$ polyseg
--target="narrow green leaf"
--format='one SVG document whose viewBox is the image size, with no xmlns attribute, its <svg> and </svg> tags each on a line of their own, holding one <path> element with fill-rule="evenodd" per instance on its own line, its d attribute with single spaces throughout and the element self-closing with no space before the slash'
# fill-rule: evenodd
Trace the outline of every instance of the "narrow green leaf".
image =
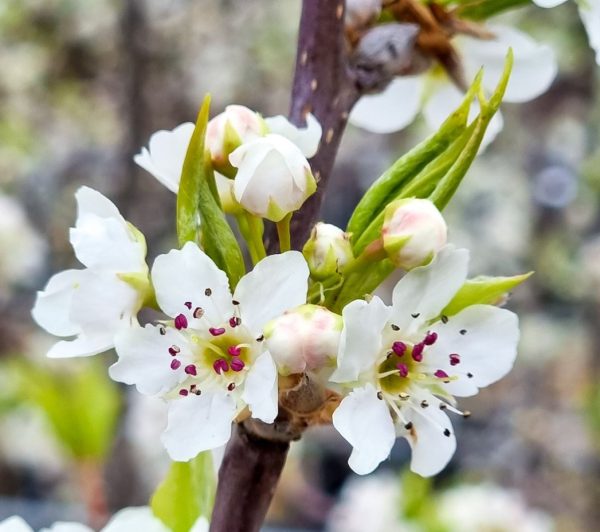
<svg viewBox="0 0 600 532">
<path fill-rule="evenodd" d="M 529 272 L 525 274 L 508 277 L 490 277 L 482 276 L 467 280 L 444 309 L 441 313 L 448 316 L 455 315 L 466 307 L 477 304 L 488 304 L 492 305 L 497 304 L 512 290 L 531 276 L 534 272 Z"/>
<path fill-rule="evenodd" d="M 151 507 L 155 515 L 174 532 L 189 532 L 193 525 L 200 516 L 210 519 L 214 502 L 216 484 L 213 461 L 211 452 L 207 451 L 200 454 L 189 462 L 173 462 L 166 477 L 156 490 L 151 499 Z"/>
<path fill-rule="evenodd" d="M 347 226 L 347 231 L 352 234 L 352 240 L 355 244 L 370 223 L 377 217 L 387 204 L 397 196 L 401 188 L 411 180 L 433 160 L 448 148 L 451 144 L 466 128 L 469 111 L 472 99 L 479 89 L 481 81 L 481 71 L 475 79 L 462 104 L 448 117 L 439 130 L 399 159 L 373 183 L 356 207 Z"/>
<path fill-rule="evenodd" d="M 456 8 L 456 15 L 460 18 L 464 18 L 474 20 L 485 20 L 491 17 L 507 10 L 532 4 L 531 0 L 467 0 Z"/>
<path fill-rule="evenodd" d="M 242 252 L 221 208 L 214 179 L 210 156 L 205 149 L 205 136 L 209 113 L 210 97 L 206 96 L 198 115 L 195 129 L 190 142 L 184 163 L 177 199 L 177 230 L 180 246 L 189 241 L 201 242 L 205 251 L 214 261 L 217 266 L 227 273 L 233 290 L 245 271 Z"/>
</svg>

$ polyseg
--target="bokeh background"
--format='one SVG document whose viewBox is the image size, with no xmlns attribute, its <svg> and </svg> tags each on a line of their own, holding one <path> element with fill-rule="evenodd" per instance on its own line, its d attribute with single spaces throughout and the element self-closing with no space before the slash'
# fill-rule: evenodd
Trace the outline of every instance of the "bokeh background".
<svg viewBox="0 0 600 532">
<path fill-rule="evenodd" d="M 193 119 L 203 94 L 212 92 L 214 113 L 235 101 L 269 115 L 287 113 L 300 0 L 1 0 L 0 5 L 0 519 L 19 512 L 36 528 L 60 519 L 97 519 L 124 506 L 145 504 L 169 465 L 158 438 L 165 421 L 163 406 L 109 382 L 105 370 L 114 353 L 86 360 L 47 361 L 44 354 L 53 340 L 37 328 L 29 316 L 34 296 L 54 271 L 76 266 L 67 235 L 75 215 L 74 190 L 89 184 L 114 200 L 124 215 L 147 235 L 150 259 L 174 245 L 174 195 L 133 164 L 132 157 L 154 132 Z M 406 474 L 409 447 L 400 441 L 378 474 L 359 482 L 347 467 L 348 446 L 330 429 L 312 430 L 293 450 L 269 518 L 280 529 L 385 532 L 447 529 L 451 532 L 505 530 L 476 524 L 469 529 L 461 512 L 510 515 L 516 531 L 588 531 L 600 529 L 600 320 L 600 68 L 595 64 L 573 1 L 551 11 L 527 7 L 503 17 L 555 47 L 561 74 L 547 93 L 529 104 L 503 106 L 505 129 L 477 160 L 447 212 L 452 242 L 472 249 L 471 274 L 509 275 L 535 270 L 535 275 L 513 295 L 508 305 L 521 316 L 522 340 L 517 366 L 507 378 L 461 404 L 474 414 L 467 420 L 456 420 L 459 448 L 449 468 L 431 483 Z M 348 128 L 321 218 L 343 226 L 361 193 L 395 159 L 426 135 L 425 126 L 418 122 L 402 133 L 383 136 Z"/>
</svg>

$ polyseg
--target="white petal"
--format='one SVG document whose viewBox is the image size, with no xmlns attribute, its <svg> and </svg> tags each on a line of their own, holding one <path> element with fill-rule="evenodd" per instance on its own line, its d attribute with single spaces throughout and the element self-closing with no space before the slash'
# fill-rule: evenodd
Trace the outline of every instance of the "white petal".
<svg viewBox="0 0 600 532">
<path fill-rule="evenodd" d="M 258 357 L 252 365 L 248 373 L 244 382 L 244 391 L 241 399 L 247 403 L 252 413 L 252 417 L 257 418 L 267 423 L 272 423 L 276 418 L 278 411 L 278 387 L 277 370 L 270 353 L 266 352 Z"/>
<path fill-rule="evenodd" d="M 193 526 L 190 532 L 209 532 L 209 523 L 205 517 L 199 517 L 198 519 Z"/>
<path fill-rule="evenodd" d="M 478 389 L 490 385 L 503 377 L 512 369 L 517 353 L 517 346 L 519 338 L 519 328 L 517 315 L 507 310 L 488 305 L 474 305 L 466 308 L 456 315 L 450 317 L 447 323 L 438 322 L 430 329 L 438 333 L 438 338 L 435 344 L 428 348 L 430 364 L 436 364 L 449 375 L 458 375 L 459 379 L 443 385 L 446 390 L 453 395 L 468 396 L 476 394 Z M 458 354 L 461 362 L 453 367 L 449 363 L 449 354 Z"/>
<path fill-rule="evenodd" d="M 595 58 L 598 65 L 600 65 L 600 0 L 580 0 L 578 3 L 579 13 L 583 24 L 587 32 L 590 47 L 594 50 L 596 54 Z"/>
<path fill-rule="evenodd" d="M 270 132 L 276 134 L 286 137 L 300 148 L 306 158 L 310 158 L 317 152 L 322 133 L 322 128 L 315 116 L 309 113 L 306 118 L 306 128 L 298 128 L 291 123 L 285 116 L 279 115 L 265 119 Z"/>
<path fill-rule="evenodd" d="M 393 291 L 393 309 L 389 320 L 399 327 L 401 331 L 410 334 L 420 328 L 422 324 L 430 319 L 437 317 L 465 281 L 467 274 L 469 255 L 466 249 L 455 249 L 451 246 L 445 246 L 438 254 L 429 265 L 416 268 L 407 273 L 398 283 Z"/>
<path fill-rule="evenodd" d="M 71 522 L 56 522 L 49 528 L 44 528 L 39 531 L 41 532 L 93 532 L 93 529 L 79 523 Z"/>
<path fill-rule="evenodd" d="M 171 191 L 177 193 L 185 157 L 189 143 L 195 127 L 194 123 L 188 122 L 180 125 L 171 131 L 161 130 L 152 135 L 149 142 L 149 150 L 143 147 L 141 153 L 134 157 L 135 162 L 154 176 Z"/>
<path fill-rule="evenodd" d="M 134 507 L 123 509 L 116 513 L 108 523 L 102 530 L 102 532 L 169 532 L 169 529 L 157 518 L 153 514 L 149 507 Z"/>
<path fill-rule="evenodd" d="M 405 415 L 407 421 L 412 422 L 413 426 L 410 432 L 402 428 L 402 433 L 408 441 L 412 449 L 411 470 L 420 475 L 426 477 L 437 474 L 448 464 L 456 449 L 456 438 L 449 418 L 439 407 L 440 401 L 427 392 L 412 393 L 414 399 L 418 404 L 421 400 L 425 400 L 430 404 L 429 408 L 423 409 L 419 407 L 407 411 Z M 449 436 L 444 435 L 444 430 L 449 431 Z"/>
<path fill-rule="evenodd" d="M 220 392 L 213 392 L 206 390 L 200 395 L 192 395 L 169 402 L 168 425 L 161 438 L 171 459 L 178 461 L 187 461 L 196 456 L 200 452 L 217 448 L 227 443 L 231 434 L 231 425 L 236 412 L 235 402 L 230 396 Z"/>
<path fill-rule="evenodd" d="M 423 91 L 423 80 L 421 76 L 407 76 L 395 78 L 381 94 L 363 96 L 354 107 L 350 115 L 349 121 L 354 125 L 375 133 L 389 133 L 401 130 L 412 123 L 420 109 L 421 99 Z"/>
<path fill-rule="evenodd" d="M 245 275 L 239 282 L 235 290 L 234 299 L 238 300 L 242 321 L 253 333 L 259 336 L 265 324 L 289 309 L 305 303 L 307 294 L 309 270 L 305 260 L 301 253 L 297 251 L 290 251 L 282 254 L 270 255 L 259 262 L 252 271 Z"/>
<path fill-rule="evenodd" d="M 461 37 L 456 39 L 457 45 L 460 49 L 468 78 L 472 78 L 483 65 L 484 69 L 484 85 L 488 91 L 493 91 L 501 77 L 504 68 L 505 58 L 510 46 L 514 53 L 514 64 L 504 98 L 505 102 L 523 102 L 531 100 L 544 93 L 551 85 L 557 74 L 557 64 L 554 52 L 550 46 L 538 43 L 528 35 L 514 28 L 497 25 L 489 25 L 490 31 L 495 34 L 496 38 L 492 40 L 482 40 L 469 37 Z"/>
<path fill-rule="evenodd" d="M 361 300 L 355 300 L 344 307 L 342 314 L 344 324 L 341 335 L 338 353 L 337 369 L 329 379 L 333 382 L 351 382 L 357 380 L 358 376 L 373 365 L 381 349 L 382 333 L 392 310 L 385 305 L 379 297 L 375 296 L 368 302 Z"/>
<path fill-rule="evenodd" d="M 21 517 L 17 516 L 12 516 L 0 522 L 0 532 L 33 532 L 33 530 Z"/>
<path fill-rule="evenodd" d="M 534 4 L 535 4 L 540 7 L 547 8 L 552 8 L 562 4 L 566 2 L 566 0 L 533 0 Z"/>
<path fill-rule="evenodd" d="M 460 104 L 465 96 L 451 83 L 449 82 L 440 85 L 437 90 L 433 92 L 426 102 L 423 109 L 423 115 L 429 127 L 433 130 L 437 130 L 448 117 Z M 503 128 L 503 119 L 499 110 L 492 118 L 483 137 L 479 152 L 482 153 L 485 149 L 496 137 Z M 479 113 L 480 109 L 479 103 L 475 100 L 470 108 L 469 116 L 469 120 L 474 120 Z"/>
<path fill-rule="evenodd" d="M 83 357 L 92 356 L 106 351 L 112 348 L 114 344 L 114 337 L 112 333 L 107 333 L 89 337 L 82 334 L 75 339 L 70 341 L 62 341 L 58 342 L 48 351 L 47 356 L 50 358 L 60 358 Z"/>
<path fill-rule="evenodd" d="M 77 204 L 78 216 L 90 214 L 98 216 L 102 218 L 115 218 L 124 220 L 115 204 L 99 192 L 89 187 L 84 186 L 79 188 L 75 195 Z"/>
<path fill-rule="evenodd" d="M 166 334 L 161 335 L 158 328 L 149 324 L 143 328 L 137 326 L 122 330 L 115 338 L 115 346 L 120 359 L 109 368 L 109 374 L 113 380 L 136 386 L 137 390 L 142 394 L 151 395 L 163 394 L 170 391 L 177 385 L 185 380 L 184 363 L 176 370 L 171 369 L 170 364 L 173 359 L 169 353 L 169 348 L 174 345 L 181 349 L 177 356 L 180 361 L 192 356 L 188 348 L 187 341 L 179 332 L 171 328 L 166 328 Z"/>
<path fill-rule="evenodd" d="M 192 315 L 194 308 L 201 307 L 205 312 L 205 316 L 213 326 L 219 326 L 233 314 L 229 284 L 226 274 L 217 267 L 210 257 L 200 250 L 196 244 L 188 241 L 181 250 L 173 250 L 166 254 L 157 257 L 152 268 L 151 275 L 158 303 L 163 311 L 169 316 L 174 317 L 181 313 L 187 316 L 190 323 L 193 319 Z M 188 310 L 184 303 L 192 302 L 192 309 Z"/>
<path fill-rule="evenodd" d="M 70 336 L 80 333 L 80 326 L 70 320 L 70 311 L 73 294 L 78 287 L 83 272 L 80 270 L 67 270 L 56 274 L 49 280 L 43 291 L 37 293 L 36 301 L 32 311 L 32 315 L 37 324 L 50 333 L 59 336 Z"/>
<path fill-rule="evenodd" d="M 388 457 L 396 437 L 394 426 L 390 413 L 386 404 L 383 400 L 378 399 L 376 390 L 370 383 L 364 387 L 353 390 L 340 404 L 333 414 L 333 424 L 336 429 L 352 446 L 353 450 L 349 460 L 350 467 L 358 474 L 366 474 L 371 472 L 384 460 Z"/>
</svg>

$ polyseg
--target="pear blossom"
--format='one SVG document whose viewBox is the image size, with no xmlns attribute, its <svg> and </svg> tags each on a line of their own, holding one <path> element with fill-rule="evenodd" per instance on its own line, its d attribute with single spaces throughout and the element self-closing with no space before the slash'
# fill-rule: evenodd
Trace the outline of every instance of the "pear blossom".
<svg viewBox="0 0 600 532">
<path fill-rule="evenodd" d="M 170 528 L 164 525 L 158 518 L 153 515 L 152 510 L 148 507 L 133 507 L 123 509 L 116 513 L 108 523 L 100 532 L 130 532 L 134 531 L 153 532 L 170 532 Z M 28 525 L 25 520 L 18 516 L 13 516 L 0 522 L 0 532 L 33 532 L 33 528 Z M 39 532 L 94 532 L 91 528 L 85 525 L 74 522 L 56 522 L 49 528 L 44 528 Z M 208 532 L 208 521 L 203 517 L 199 517 L 193 526 L 190 532 Z"/>
<path fill-rule="evenodd" d="M 244 144 L 231 153 L 230 161 L 237 170 L 234 182 L 234 194 L 236 199 L 245 209 L 253 214 L 278 223 L 288 214 L 299 209 L 307 198 L 316 191 L 316 182 L 308 162 L 301 149 L 283 135 L 269 134 L 265 136 Z"/>
<path fill-rule="evenodd" d="M 277 371 L 273 358 L 265 346 L 263 329 L 266 323 L 306 300 L 309 271 L 304 258 L 296 251 L 266 257 L 241 279 L 232 295 L 227 277 L 196 244 L 189 242 L 182 248 L 157 257 L 152 268 L 151 274 L 158 304 L 170 319 L 156 325 L 150 324 L 125 330 L 115 339 L 119 359 L 109 370 L 113 380 L 135 385 L 140 393 L 163 397 L 168 403 L 168 425 L 162 439 L 171 459 L 186 462 L 202 451 L 223 446 L 230 438 L 232 421 L 248 407 L 252 416 L 271 424 L 275 418 L 278 410 Z"/>
<path fill-rule="evenodd" d="M 472 80 L 480 68 L 484 68 L 483 86 L 489 93 L 493 91 L 501 77 L 509 47 L 513 49 L 514 61 L 512 72 L 503 100 L 507 102 L 518 103 L 529 101 L 544 93 L 550 86 L 556 76 L 557 68 L 555 54 L 549 46 L 535 42 L 530 36 L 516 29 L 500 25 L 490 25 L 486 27 L 496 38 L 484 40 L 464 35 L 454 38 L 453 43 L 461 56 L 466 80 Z M 421 110 L 429 128 L 435 131 L 460 102 L 464 96 L 439 66 L 428 72 L 420 75 L 396 77 L 382 93 L 362 97 L 351 113 L 350 120 L 354 125 L 376 133 L 389 133 L 403 129 L 410 124 Z M 503 127 L 502 116 L 498 112 L 491 121 L 483 141 L 484 146 L 490 143 Z M 478 104 L 474 102 L 471 112 L 473 118 L 478 111 Z"/>
<path fill-rule="evenodd" d="M 438 209 L 430 200 L 411 198 L 392 202 L 385 208 L 384 221 L 381 232 L 383 246 L 389 257 L 395 265 L 406 270 L 428 263 L 436 253 L 446 245 L 447 239 L 447 227 L 444 219 Z"/>
<path fill-rule="evenodd" d="M 308 371 L 318 372 L 324 369 L 334 367 L 342 328 L 342 317 L 321 306 L 307 304 L 288 311 L 267 324 L 264 330 L 266 344 L 281 374 L 286 375 Z"/>
<path fill-rule="evenodd" d="M 407 273 L 394 288 L 392 306 L 387 306 L 376 296 L 369 301 L 357 300 L 350 303 L 343 309 L 344 328 L 341 335 L 337 367 L 330 380 L 352 389 L 333 414 L 333 423 L 337 430 L 354 447 L 348 464 L 358 474 L 370 473 L 388 456 L 397 436 L 406 438 L 412 449 L 411 470 L 423 476 L 434 475 L 444 468 L 455 452 L 456 440 L 446 411 L 462 413 L 454 407 L 454 396 L 473 396 L 481 388 L 491 384 L 507 374 L 514 363 L 519 335 L 518 320 L 514 312 L 488 305 L 470 305 L 454 316 L 443 316 L 443 310 L 467 279 L 468 251 L 447 246 L 426 266 L 416 268 Z"/>
<path fill-rule="evenodd" d="M 577 0 L 577 6 L 581 20 L 586 30 L 590 47 L 594 50 L 596 63 L 600 65 L 600 0 Z M 543 8 L 552 8 L 563 4 L 568 0 L 532 0 L 536 5 Z"/>
<path fill-rule="evenodd" d="M 78 214 L 75 226 L 70 232 L 70 240 L 77 258 L 87 268 L 65 270 L 52 276 L 43 291 L 38 292 L 32 315 L 36 322 L 48 332 L 59 337 L 76 337 L 72 340 L 61 340 L 48 351 L 48 357 L 70 357 L 95 355 L 113 347 L 115 333 L 131 325 L 149 292 L 148 268 L 145 262 L 146 248 L 145 239 L 138 230 L 124 219 L 114 204 L 100 193 L 88 187 L 81 187 L 76 194 Z"/>
<path fill-rule="evenodd" d="M 314 227 L 309 238 L 304 246 L 302 251 L 308 263 L 313 278 L 318 279 L 323 279 L 336 273 L 342 271 L 344 266 L 354 258 L 352 247 L 350 241 L 350 235 L 334 225 L 320 222 Z"/>
</svg>

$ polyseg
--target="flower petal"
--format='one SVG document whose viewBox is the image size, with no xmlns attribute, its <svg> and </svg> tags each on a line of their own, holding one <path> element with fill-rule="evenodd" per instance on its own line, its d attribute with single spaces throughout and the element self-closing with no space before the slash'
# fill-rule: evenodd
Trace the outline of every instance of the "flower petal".
<svg viewBox="0 0 600 532">
<path fill-rule="evenodd" d="M 161 395 L 170 391 L 187 377 L 184 371 L 184 364 L 177 370 L 171 369 L 170 365 L 172 358 L 169 353 L 169 348 L 174 345 L 180 349 L 176 359 L 185 359 L 192 356 L 187 347 L 187 341 L 179 332 L 172 328 L 166 328 L 164 335 L 160 334 L 159 328 L 149 324 L 142 328 L 137 326 L 122 330 L 115 338 L 115 345 L 119 358 L 109 369 L 109 375 L 113 380 L 136 386 L 139 392 L 146 395 Z"/>
<path fill-rule="evenodd" d="M 210 257 L 200 250 L 195 243 L 187 242 L 181 250 L 173 250 L 157 257 L 152 268 L 151 275 L 158 303 L 163 311 L 169 316 L 174 317 L 181 313 L 187 316 L 189 322 L 193 322 L 193 310 L 197 307 L 204 309 L 206 318 L 214 326 L 219 326 L 233 314 L 233 308 L 227 275 L 217 267 Z M 192 303 L 191 311 L 185 306 L 186 301 Z"/>
<path fill-rule="evenodd" d="M 79 285 L 82 275 L 86 274 L 81 270 L 65 270 L 54 275 L 48 282 L 43 291 L 38 291 L 32 315 L 37 324 L 53 335 L 60 336 L 70 336 L 78 334 L 81 330 L 79 325 L 70 320 L 70 311 L 73 295 Z"/>
<path fill-rule="evenodd" d="M 350 467 L 358 474 L 367 474 L 371 472 L 384 460 L 388 457 L 396 437 L 393 421 L 387 406 L 383 400 L 378 399 L 376 390 L 370 383 L 364 387 L 353 390 L 340 404 L 333 414 L 333 424 L 336 429 L 352 446 L 353 450 L 349 460 Z"/>
<path fill-rule="evenodd" d="M 393 291 L 393 309 L 389 320 L 399 327 L 406 334 L 411 334 L 419 328 L 428 320 L 437 317 L 465 281 L 467 274 L 469 255 L 466 249 L 456 249 L 451 246 L 447 246 L 438 253 L 429 265 L 416 268 L 407 273 L 397 284 Z"/>
<path fill-rule="evenodd" d="M 168 420 L 168 426 L 161 439 L 171 459 L 178 461 L 187 461 L 196 456 L 200 452 L 217 448 L 227 443 L 231 434 L 231 425 L 236 413 L 235 401 L 228 395 L 219 391 L 213 392 L 206 390 L 200 395 L 193 394 L 187 397 L 173 400 L 169 403 Z"/>
<path fill-rule="evenodd" d="M 19 516 L 14 515 L 0 522 L 0 532 L 33 532 L 33 529 Z"/>
<path fill-rule="evenodd" d="M 489 40 L 483 40 L 465 36 L 457 38 L 456 42 L 462 54 L 466 73 L 469 78 L 473 78 L 480 68 L 484 68 L 484 85 L 490 92 L 494 89 L 501 78 L 508 49 L 512 47 L 514 55 L 514 64 L 504 98 L 505 102 L 523 102 L 531 100 L 546 92 L 557 75 L 557 64 L 554 52 L 550 46 L 538 43 L 528 35 L 514 28 L 500 25 L 487 26 L 496 38 Z"/>
<path fill-rule="evenodd" d="M 265 121 L 271 133 L 277 134 L 285 137 L 298 146 L 303 153 L 305 157 L 310 158 L 317 152 L 322 133 L 322 128 L 315 116 L 310 113 L 306 116 L 306 128 L 299 128 L 292 124 L 286 117 L 282 115 L 266 118 Z"/>
<path fill-rule="evenodd" d="M 91 528 L 82 524 L 74 522 L 56 522 L 49 528 L 44 528 L 39 531 L 41 532 L 95 532 Z M 105 528 L 101 530 L 104 532 Z"/>
<path fill-rule="evenodd" d="M 540 7 L 545 8 L 552 8 L 562 4 L 566 2 L 566 0 L 533 0 L 533 3 Z"/>
<path fill-rule="evenodd" d="M 423 76 L 405 76 L 396 78 L 390 83 L 384 91 L 378 94 L 362 96 L 350 114 L 349 121 L 356 126 L 375 133 L 390 133 L 401 130 L 412 123 L 420 109 L 423 86 Z"/>
<path fill-rule="evenodd" d="M 83 214 L 89 214 L 98 216 L 102 218 L 114 218 L 124 220 L 118 209 L 112 201 L 99 192 L 87 186 L 84 186 L 79 188 L 75 195 L 77 204 L 78 215 Z"/>
<path fill-rule="evenodd" d="M 402 427 L 401 433 L 408 441 L 412 449 L 411 470 L 420 475 L 426 477 L 437 474 L 448 464 L 456 449 L 456 438 L 449 418 L 439 407 L 440 401 L 428 392 L 417 391 L 411 394 L 418 403 L 425 399 L 432 407 L 425 409 L 417 407 L 407 411 L 405 415 L 407 421 L 412 423 L 412 428 L 408 431 Z"/>
<path fill-rule="evenodd" d="M 579 13 L 583 24 L 587 32 L 590 47 L 596 52 L 595 58 L 598 65 L 600 65 L 600 0 L 581 0 L 578 4 Z"/>
<path fill-rule="evenodd" d="M 241 399 L 247 403 L 252 413 L 252 417 L 257 418 L 267 423 L 272 423 L 276 418 L 278 411 L 278 382 L 276 366 L 270 353 L 266 352 L 258 357 L 252 365 L 248 373 L 244 382 L 244 390 Z"/>
<path fill-rule="evenodd" d="M 438 322 L 430 328 L 439 335 L 435 344 L 428 348 L 428 364 L 432 364 L 452 376 L 458 375 L 458 379 L 442 385 L 450 394 L 458 396 L 470 396 L 476 394 L 480 388 L 490 385 L 503 377 L 512 369 L 517 353 L 519 334 L 518 318 L 512 311 L 488 305 L 471 305 L 456 315 L 449 318 L 447 323 Z M 449 354 L 458 354 L 460 362 L 454 366 L 450 365 Z"/>
<path fill-rule="evenodd" d="M 53 358 L 60 358 L 83 357 L 92 356 L 106 351 L 112 348 L 114 344 L 114 337 L 112 333 L 103 334 L 88 336 L 81 334 L 76 339 L 69 341 L 58 341 L 48 352 L 46 357 Z"/>
<path fill-rule="evenodd" d="M 287 310 L 305 303 L 307 294 L 309 270 L 305 260 L 301 253 L 297 251 L 290 251 L 282 254 L 270 255 L 259 262 L 252 271 L 245 275 L 239 282 L 235 290 L 234 299 L 240 303 L 239 307 L 243 323 L 257 336 L 261 335 L 263 326 L 269 321 L 277 317 Z"/>
<path fill-rule="evenodd" d="M 381 349 L 382 335 L 383 330 L 391 313 L 391 309 L 385 305 L 379 297 L 375 296 L 368 302 L 361 300 L 355 300 L 344 307 L 342 314 L 344 324 L 341 335 L 338 353 L 337 368 L 330 378 L 331 382 L 351 382 L 357 380 L 361 373 L 372 366 Z"/>
<path fill-rule="evenodd" d="M 194 524 L 190 532 L 209 532 L 209 523 L 206 518 L 201 516 L 198 519 Z"/>
<path fill-rule="evenodd" d="M 116 513 L 101 532 L 132 532 L 136 531 L 145 532 L 169 532 L 169 529 L 157 518 L 153 515 L 152 510 L 146 506 L 144 507 L 132 507 L 123 509 Z"/>
</svg>

